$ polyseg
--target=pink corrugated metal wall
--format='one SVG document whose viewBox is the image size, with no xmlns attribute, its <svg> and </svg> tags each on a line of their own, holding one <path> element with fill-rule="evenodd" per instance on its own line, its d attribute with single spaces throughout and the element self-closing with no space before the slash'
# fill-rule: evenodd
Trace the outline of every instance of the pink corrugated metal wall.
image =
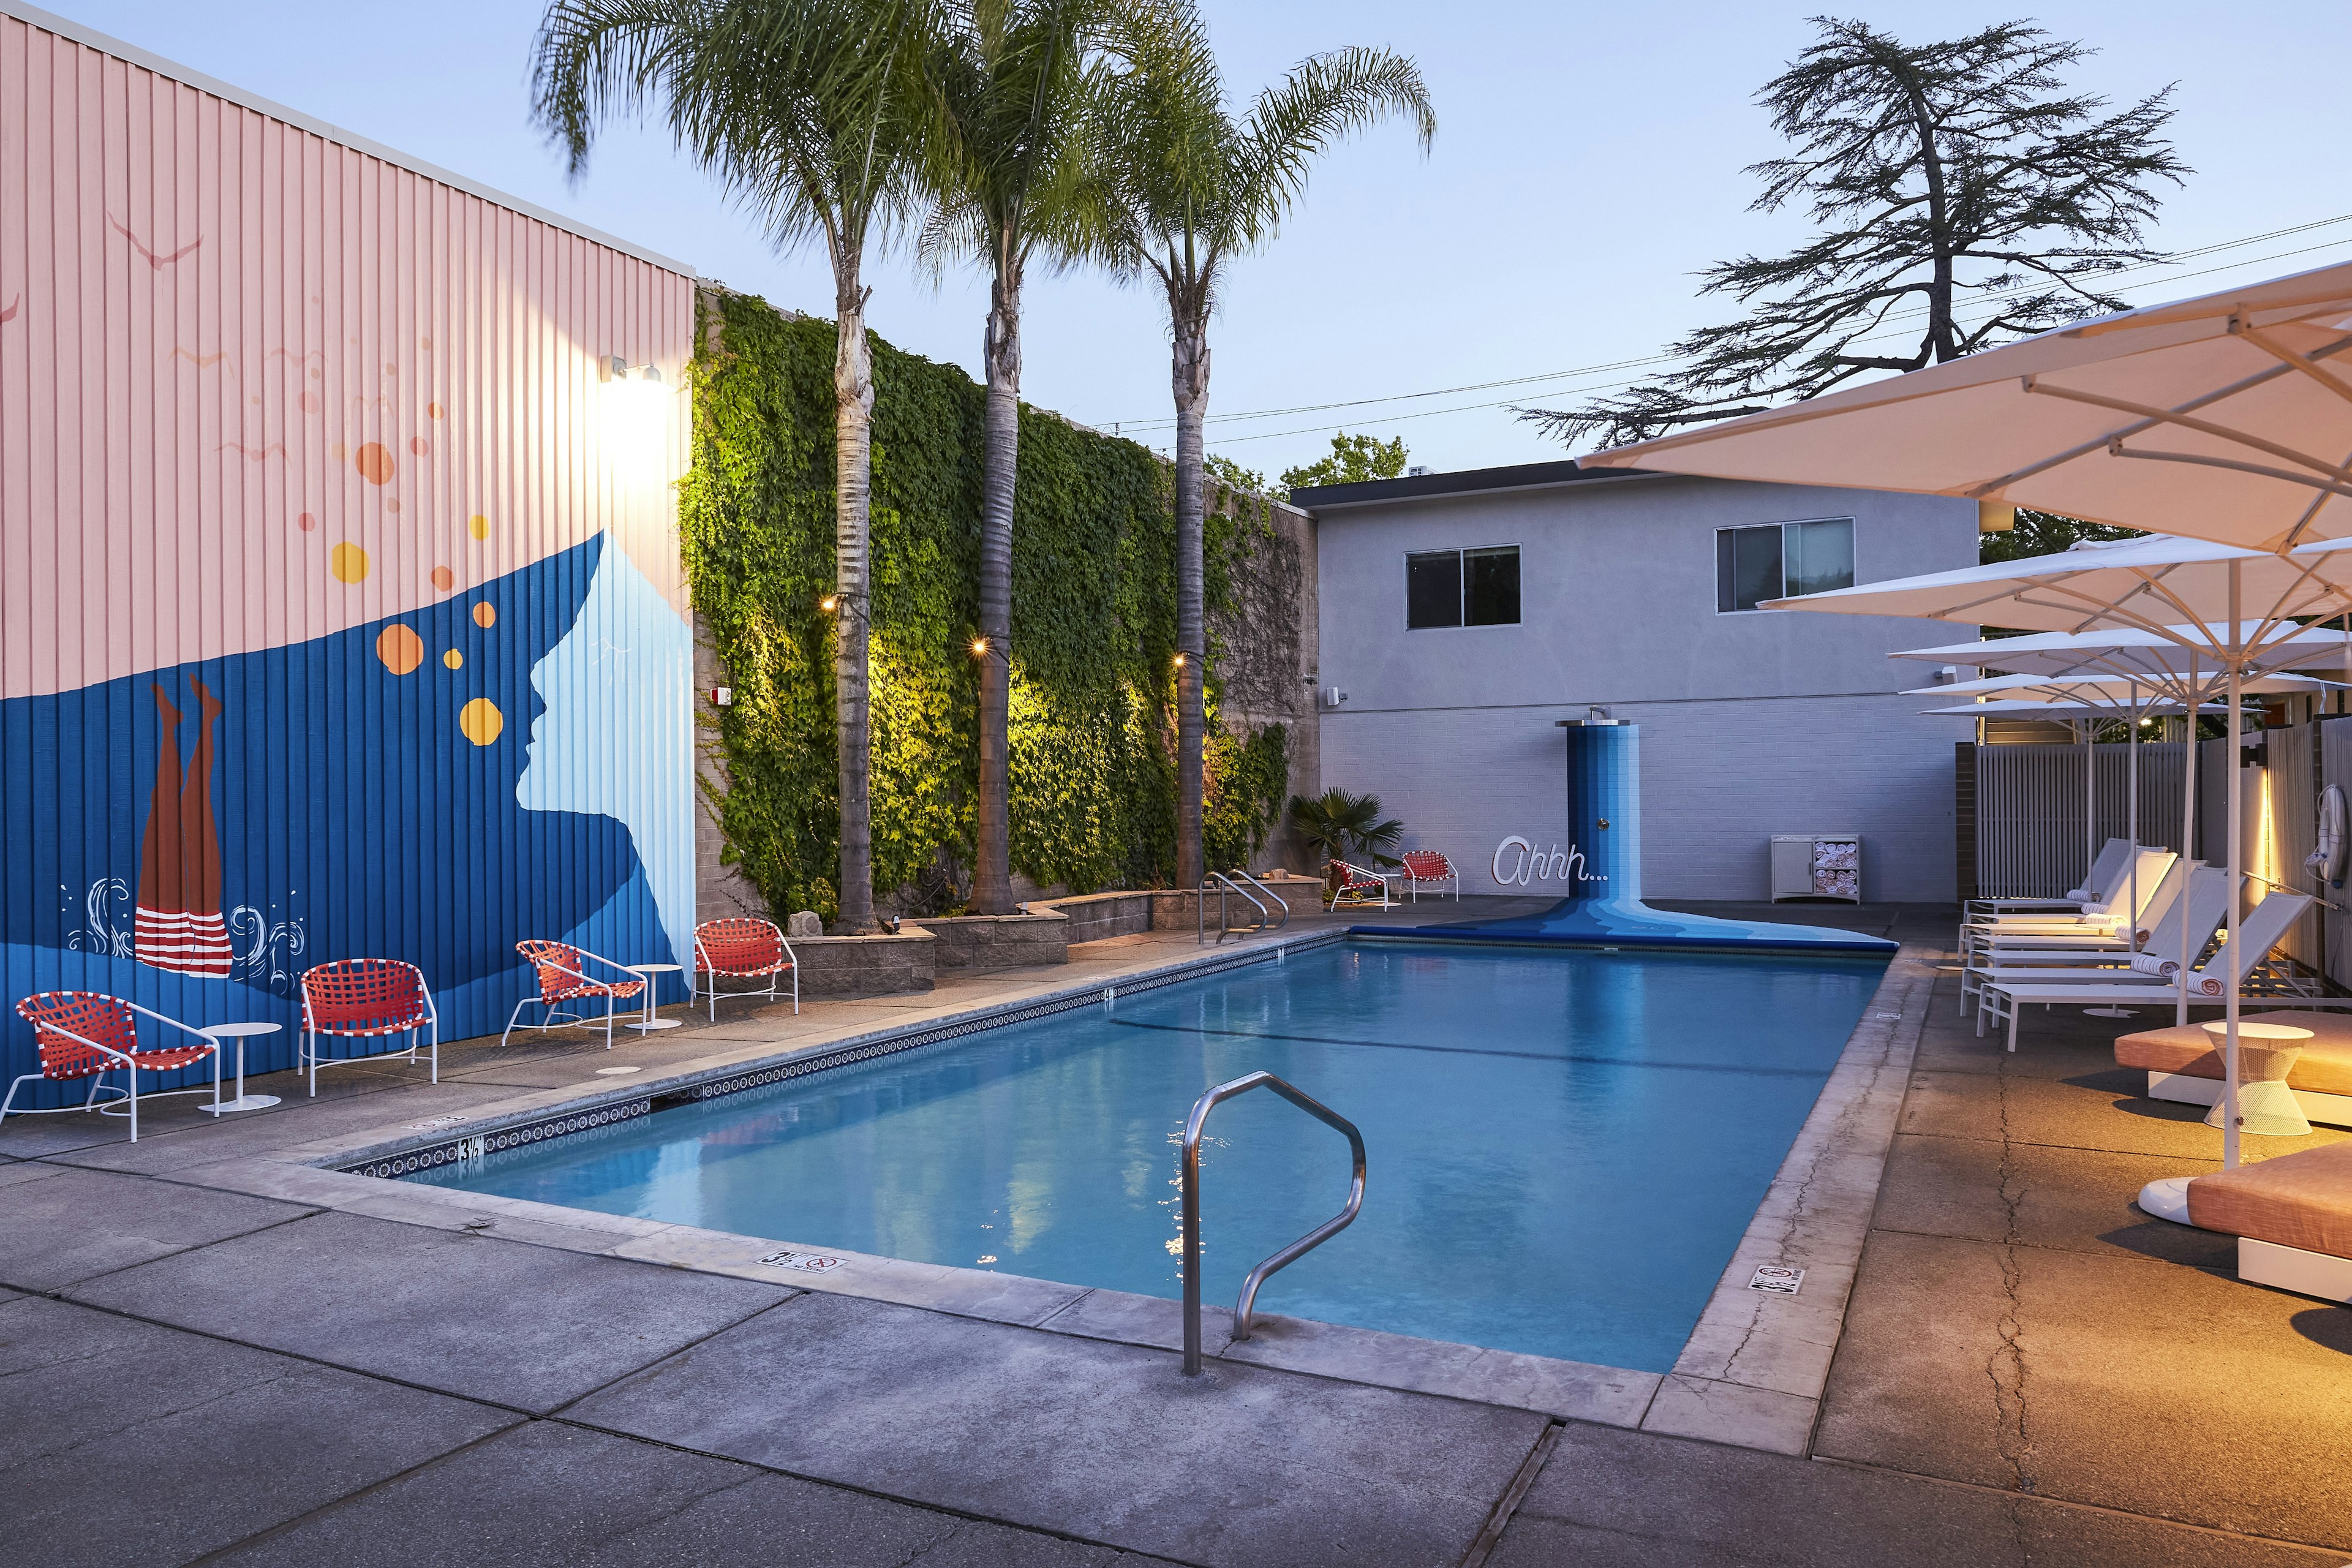
<svg viewBox="0 0 2352 1568">
<path fill-rule="evenodd" d="M 680 962 L 691 931 L 690 659 L 672 490 L 685 460 L 693 280 L 678 271 L 0 12 L 0 791 L 5 1001 L 55 985 L 113 991 L 196 1022 L 273 1020 L 289 1032 L 254 1049 L 257 1066 L 290 1061 L 299 972 L 321 959 L 373 954 L 418 962 L 440 999 L 445 1039 L 497 1028 L 526 984 L 511 944 L 527 935 L 583 940 L 625 962 Z M 31 1033 L 9 1013 L 2 1034 L 7 1076 L 34 1070 Z M 662 384 L 600 382 L 598 355 L 658 367 Z"/>
</svg>

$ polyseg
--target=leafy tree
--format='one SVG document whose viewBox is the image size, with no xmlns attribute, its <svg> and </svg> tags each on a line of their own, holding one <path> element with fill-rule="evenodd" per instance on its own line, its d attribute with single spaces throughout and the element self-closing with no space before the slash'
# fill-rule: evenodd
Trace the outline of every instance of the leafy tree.
<svg viewBox="0 0 2352 1568">
<path fill-rule="evenodd" d="M 2062 552 L 2078 542 L 2120 540 L 2142 536 L 2138 531 L 2086 522 L 2053 514 L 2019 508 L 2013 531 L 1979 534 L 1979 561 L 1989 563 Z"/>
<path fill-rule="evenodd" d="M 1285 490 L 1393 479 L 1404 473 L 1409 454 L 1402 437 L 1384 443 L 1369 435 L 1351 435 L 1342 432 L 1331 437 L 1331 454 L 1313 463 L 1293 468 L 1283 472 L 1280 482 Z"/>
<path fill-rule="evenodd" d="M 1059 258 L 1076 247 L 1076 209 L 1085 185 L 1087 117 L 1096 105 L 1088 64 L 1092 42 L 1108 12 L 1104 0 L 957 0 L 929 68 L 937 96 L 940 136 L 932 174 L 939 204 L 925 234 L 927 252 L 977 257 L 989 269 L 992 293 L 983 342 L 986 390 L 979 596 L 979 762 L 972 910 L 987 914 L 1010 914 L 1010 736 L 1013 525 L 1018 447 L 1022 294 L 1027 268 L 1042 247 Z"/>
<path fill-rule="evenodd" d="M 1324 860 L 1370 861 L 1374 868 L 1396 866 L 1402 862 L 1383 852 L 1395 847 L 1402 838 L 1404 826 L 1400 820 L 1381 817 L 1381 801 L 1375 795 L 1357 795 L 1334 785 L 1317 797 L 1292 796 L 1289 805 L 1292 822 L 1303 841 L 1317 849 Z"/>
<path fill-rule="evenodd" d="M 1267 489 L 1267 482 L 1262 472 L 1246 468 L 1234 459 L 1210 453 L 1204 458 L 1204 472 L 1229 491 L 1237 490 L 1264 494 Z"/>
<path fill-rule="evenodd" d="M 610 116 L 658 115 L 677 143 L 761 226 L 779 250 L 821 239 L 832 267 L 836 293 L 835 706 L 840 826 L 838 918 L 851 931 L 875 931 L 870 818 L 869 534 L 873 373 L 865 323 L 864 263 L 919 196 L 920 166 L 933 122 L 932 97 L 922 69 L 935 23 L 927 0 L 555 0 L 544 16 L 534 45 L 533 115 L 565 153 L 573 178 L 583 173 L 597 128 Z"/>
<path fill-rule="evenodd" d="M 1165 296 L 1172 341 L 1171 378 L 1177 424 L 1174 462 L 1178 617 L 1178 886 L 1198 887 L 1204 872 L 1202 838 L 1205 652 L 1203 537 L 1205 462 L 1203 427 L 1210 374 L 1208 327 L 1230 261 L 1268 244 L 1301 195 L 1315 158 L 1339 139 L 1395 113 L 1410 119 L 1425 151 L 1436 124 L 1424 83 L 1413 61 L 1383 49 L 1357 47 L 1310 57 L 1262 93 L 1238 119 L 1228 110 L 1221 75 L 1192 0 L 1161 0 L 1130 11 L 1118 47 L 1124 65 L 1107 84 L 1094 163 L 1094 254 L 1118 276 L 1156 283 Z"/>
<path fill-rule="evenodd" d="M 1702 293 L 1728 295 L 1750 309 L 1744 319 L 1700 329 L 1672 346 L 1679 369 L 1573 409 L 1519 411 L 1563 440 L 1617 445 L 1823 393 L 1867 371 L 1910 371 L 2123 304 L 2097 286 L 2106 273 L 2161 258 L 2141 237 L 2159 202 L 2154 187 L 2189 173 L 2159 133 L 2173 116 L 2169 87 L 2111 114 L 2104 99 L 2065 89 L 2066 71 L 2094 51 L 2017 20 L 1946 42 L 1911 46 L 1861 21 L 1814 17 L 1819 38 L 1757 95 L 1795 152 L 1749 167 L 1765 184 L 1751 210 L 1772 212 L 1801 200 L 1821 231 L 1781 257 L 1748 256 L 1707 268 Z M 1869 342 L 1904 332 L 1916 320 L 1918 337 L 1907 352 L 1872 353 Z"/>
</svg>

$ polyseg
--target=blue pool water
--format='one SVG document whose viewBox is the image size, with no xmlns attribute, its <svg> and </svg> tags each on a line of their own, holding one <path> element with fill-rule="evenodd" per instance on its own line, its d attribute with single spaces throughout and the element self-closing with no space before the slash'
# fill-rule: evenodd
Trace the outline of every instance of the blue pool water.
<svg viewBox="0 0 2352 1568">
<path fill-rule="evenodd" d="M 1885 967 L 1883 958 L 1779 953 L 1542 952 L 1367 942 L 1318 950 L 623 1123 L 413 1178 L 446 1185 L 808 1244 L 1176 1298 L 1177 1142 L 1191 1103 L 1205 1087 L 1265 1068 L 1356 1121 L 1369 1148 L 1368 1194 L 1357 1223 L 1265 1287 L 1262 1310 L 1477 1345 L 1654 1371 L 1669 1370 Z M 1345 1139 L 1264 1091 L 1215 1110 L 1203 1154 L 1204 1298 L 1229 1306 L 1249 1267 L 1339 1210 L 1349 1178 Z"/>
</svg>

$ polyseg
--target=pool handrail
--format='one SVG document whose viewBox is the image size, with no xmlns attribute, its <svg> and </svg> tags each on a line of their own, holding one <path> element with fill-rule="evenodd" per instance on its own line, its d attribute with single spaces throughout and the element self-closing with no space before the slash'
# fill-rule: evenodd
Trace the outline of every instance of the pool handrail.
<svg viewBox="0 0 2352 1568">
<path fill-rule="evenodd" d="M 1286 926 L 1290 908 L 1286 900 L 1261 879 L 1242 868 L 1236 867 L 1230 875 L 1274 901 L 1281 910 L 1281 914 L 1274 919 L 1269 930 L 1280 930 Z"/>
<path fill-rule="evenodd" d="M 1208 872 L 1196 901 L 1196 937 L 1205 943 L 1205 900 L 1209 892 L 1214 889 L 1220 900 L 1220 934 L 1215 942 L 1221 943 L 1226 934 L 1234 934 L 1226 919 L 1228 893 L 1237 893 L 1257 910 L 1259 918 L 1253 926 L 1239 929 L 1243 935 L 1266 930 L 1272 919 L 1271 913 L 1260 900 L 1224 873 L 1213 870 Z"/>
<path fill-rule="evenodd" d="M 1366 1150 L 1359 1129 L 1350 1121 L 1269 1071 L 1257 1070 L 1208 1089 L 1193 1104 L 1182 1139 L 1181 1162 L 1182 1301 L 1183 1312 L 1182 1372 L 1188 1377 L 1202 1371 L 1199 1218 L 1199 1150 L 1205 1119 L 1213 1106 L 1255 1089 L 1265 1087 L 1348 1137 L 1353 1163 L 1350 1194 L 1339 1215 L 1260 1263 L 1245 1278 L 1237 1300 L 1232 1341 L 1238 1342 L 1251 1338 L 1255 1298 L 1266 1279 L 1350 1225 L 1361 1207 L 1366 1178 Z"/>
</svg>

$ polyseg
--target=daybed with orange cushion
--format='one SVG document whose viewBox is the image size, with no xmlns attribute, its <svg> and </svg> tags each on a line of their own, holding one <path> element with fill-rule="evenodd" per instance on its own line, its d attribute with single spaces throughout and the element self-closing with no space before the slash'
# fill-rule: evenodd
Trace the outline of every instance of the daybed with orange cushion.
<svg viewBox="0 0 2352 1568">
<path fill-rule="evenodd" d="M 2140 1207 L 2156 1216 L 2238 1237 L 2238 1270 L 2241 1279 L 2352 1305 L 2352 1142 L 2339 1142 L 2190 1178 L 2170 1178 L 2149 1184 L 2139 1195 Z"/>
<path fill-rule="evenodd" d="M 2309 1121 L 2352 1127 L 2352 1016 L 2300 1008 L 2245 1013 L 2246 1018 L 2312 1031 L 2285 1080 Z M 2222 1094 L 2222 1063 L 2209 1033 L 2198 1025 L 2167 1026 L 2123 1036 L 2114 1043 L 2117 1064 L 2147 1072 L 2147 1093 L 2153 1098 L 2204 1106 L 2215 1104 Z"/>
</svg>

